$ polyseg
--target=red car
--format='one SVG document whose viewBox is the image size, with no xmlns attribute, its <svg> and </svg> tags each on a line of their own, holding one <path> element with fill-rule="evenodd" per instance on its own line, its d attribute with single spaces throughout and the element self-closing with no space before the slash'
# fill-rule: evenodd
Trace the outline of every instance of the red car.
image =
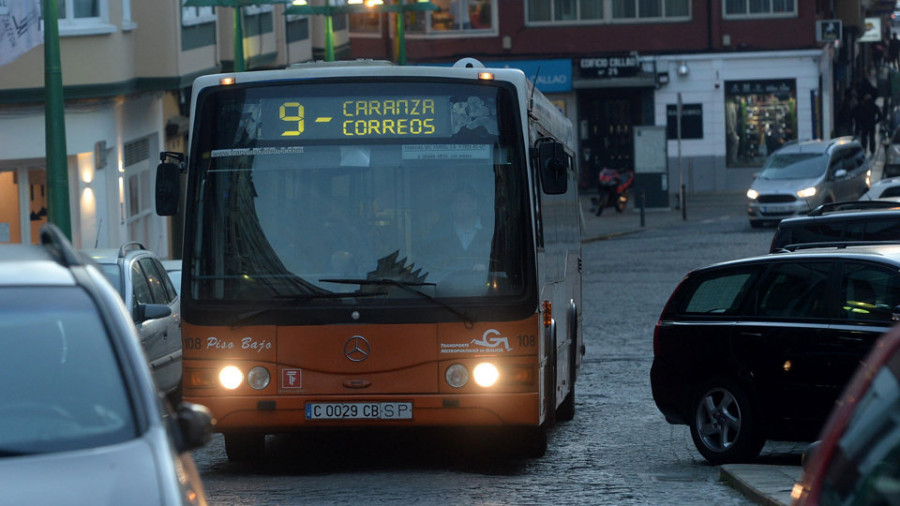
<svg viewBox="0 0 900 506">
<path fill-rule="evenodd" d="M 900 500 L 900 327 L 895 327 L 879 340 L 857 370 L 836 404 L 821 434 L 820 440 L 807 450 L 801 481 L 795 485 L 792 495 L 797 505 L 860 504 L 898 504 Z"/>
</svg>

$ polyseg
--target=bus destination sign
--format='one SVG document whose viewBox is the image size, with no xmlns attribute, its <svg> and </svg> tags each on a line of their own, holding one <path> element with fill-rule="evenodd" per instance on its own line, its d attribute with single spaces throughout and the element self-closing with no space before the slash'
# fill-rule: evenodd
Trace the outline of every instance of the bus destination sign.
<svg viewBox="0 0 900 506">
<path fill-rule="evenodd" d="M 287 98 L 275 99 L 263 99 L 261 103 L 260 140 L 323 139 L 382 138 L 446 138 L 451 136 L 450 98 L 446 96 L 399 97 L 317 97 L 308 100 Z"/>
</svg>

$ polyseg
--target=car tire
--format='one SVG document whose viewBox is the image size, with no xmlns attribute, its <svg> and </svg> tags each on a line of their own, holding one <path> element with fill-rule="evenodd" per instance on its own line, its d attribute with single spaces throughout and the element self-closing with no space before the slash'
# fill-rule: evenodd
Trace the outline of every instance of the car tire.
<svg viewBox="0 0 900 506">
<path fill-rule="evenodd" d="M 761 221 L 749 221 L 751 228 L 761 228 L 763 224 Z"/>
<path fill-rule="evenodd" d="M 759 411 L 743 387 L 730 378 L 718 378 L 705 383 L 697 390 L 689 417 L 690 432 L 696 447 L 705 459 L 715 465 L 749 461 L 757 457 L 765 441 L 761 429 Z"/>
<path fill-rule="evenodd" d="M 262 460 L 265 454 L 265 434 L 257 433 L 223 433 L 224 438 L 226 454 L 229 460 L 233 462 L 245 462 Z"/>
</svg>

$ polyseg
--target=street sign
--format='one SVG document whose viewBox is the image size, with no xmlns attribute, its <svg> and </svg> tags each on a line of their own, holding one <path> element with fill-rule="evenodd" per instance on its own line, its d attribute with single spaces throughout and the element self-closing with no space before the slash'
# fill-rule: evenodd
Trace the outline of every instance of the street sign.
<svg viewBox="0 0 900 506">
<path fill-rule="evenodd" d="M 840 41 L 842 36 L 842 21 L 838 19 L 834 20 L 820 20 L 816 22 L 816 38 L 817 42 L 826 43 Z"/>
<path fill-rule="evenodd" d="M 881 19 L 877 17 L 867 17 L 865 20 L 865 27 L 863 33 L 857 40 L 857 42 L 880 42 L 882 39 L 882 34 Z"/>
</svg>

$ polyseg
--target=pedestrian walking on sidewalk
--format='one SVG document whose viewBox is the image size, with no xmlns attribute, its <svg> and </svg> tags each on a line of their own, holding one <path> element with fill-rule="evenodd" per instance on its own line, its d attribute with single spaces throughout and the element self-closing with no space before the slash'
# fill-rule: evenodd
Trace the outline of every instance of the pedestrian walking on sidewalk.
<svg viewBox="0 0 900 506">
<path fill-rule="evenodd" d="M 857 106 L 854 117 L 862 146 L 869 151 L 870 154 L 874 154 L 876 146 L 875 135 L 875 130 L 876 126 L 881 119 L 881 113 L 875 102 L 874 97 L 870 94 L 866 94 Z"/>
</svg>

